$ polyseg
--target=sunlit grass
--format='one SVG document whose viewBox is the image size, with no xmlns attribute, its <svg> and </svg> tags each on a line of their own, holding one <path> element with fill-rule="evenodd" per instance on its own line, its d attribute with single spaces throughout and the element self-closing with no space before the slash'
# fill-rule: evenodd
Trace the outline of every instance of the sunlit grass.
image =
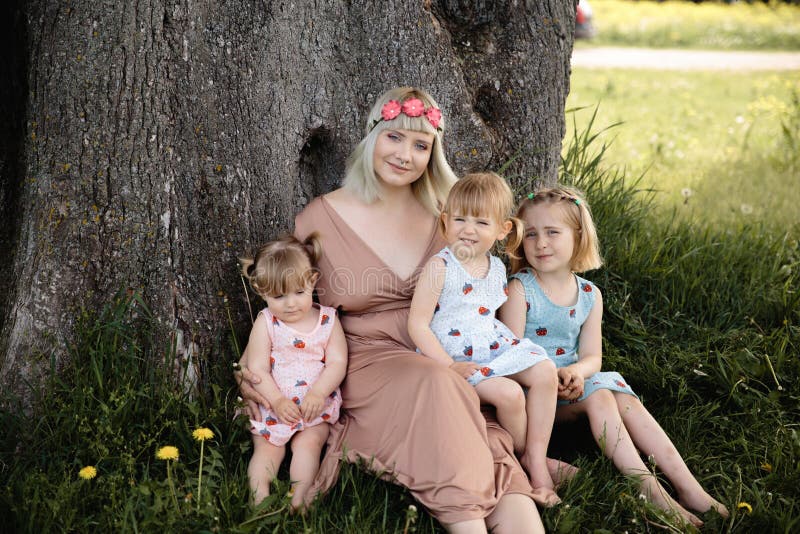
<svg viewBox="0 0 800 534">
<path fill-rule="evenodd" d="M 625 167 L 630 176 L 645 174 L 641 184 L 656 190 L 655 200 L 658 206 L 723 226 L 762 222 L 768 226 L 784 228 L 800 222 L 800 169 L 798 151 L 800 132 L 800 107 L 796 99 L 800 93 L 800 72 L 754 74 L 726 72 L 655 72 L 617 69 L 593 70 L 576 68 L 572 74 L 567 108 L 588 107 L 567 119 L 577 121 L 579 131 L 589 120 L 597 104 L 597 127 L 623 123 L 605 134 L 607 139 L 615 139 L 605 154 L 606 162 Z"/>
<path fill-rule="evenodd" d="M 760 2 L 727 4 L 720 2 L 704 2 L 697 4 L 687 1 L 669 1 L 665 2 L 612 0 L 591 0 L 597 34 L 592 41 L 592 45 L 604 45 L 745 50 L 800 50 L 800 6 L 776 2 L 767 4 Z M 583 41 L 577 46 L 587 46 Z"/>
</svg>

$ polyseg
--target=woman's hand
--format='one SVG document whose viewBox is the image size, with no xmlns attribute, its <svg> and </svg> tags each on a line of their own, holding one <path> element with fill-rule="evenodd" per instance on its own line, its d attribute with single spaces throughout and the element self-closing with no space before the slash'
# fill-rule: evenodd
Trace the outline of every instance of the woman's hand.
<svg viewBox="0 0 800 534">
<path fill-rule="evenodd" d="M 312 390 L 309 390 L 306 394 L 300 406 L 300 410 L 305 421 L 310 422 L 317 418 L 321 414 L 324 407 L 324 403 L 325 399 L 320 395 Z"/>
<path fill-rule="evenodd" d="M 465 379 L 469 379 L 474 373 L 480 369 L 480 367 L 478 364 L 471 362 L 454 362 L 448 367 L 457 373 Z"/>
<path fill-rule="evenodd" d="M 584 377 L 572 366 L 566 366 L 557 370 L 559 380 L 558 393 L 558 398 L 565 400 L 576 400 L 584 393 Z"/>
<path fill-rule="evenodd" d="M 292 425 L 300 421 L 302 417 L 300 407 L 293 401 L 282 396 L 273 406 L 273 410 L 281 421 L 289 425 Z"/>
<path fill-rule="evenodd" d="M 239 387 L 240 394 L 247 407 L 250 418 L 257 421 L 261 421 L 261 413 L 258 407 L 259 403 L 266 408 L 270 408 L 270 404 L 266 398 L 255 389 L 254 384 L 261 383 L 261 378 L 256 374 L 249 370 L 246 366 L 237 364 L 239 367 L 234 367 L 234 377 Z"/>
</svg>

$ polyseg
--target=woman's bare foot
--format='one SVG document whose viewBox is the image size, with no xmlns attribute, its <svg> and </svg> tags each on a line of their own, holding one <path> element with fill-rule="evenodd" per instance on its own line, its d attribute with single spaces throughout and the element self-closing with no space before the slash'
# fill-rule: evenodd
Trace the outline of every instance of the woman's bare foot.
<svg viewBox="0 0 800 534">
<path fill-rule="evenodd" d="M 685 507 L 692 510 L 703 513 L 714 510 L 721 516 L 726 519 L 729 517 L 729 512 L 726 506 L 719 502 L 706 492 L 704 491 L 696 494 L 679 494 L 679 500 L 680 504 Z"/>
<path fill-rule="evenodd" d="M 578 468 L 570 464 L 557 459 L 549 458 L 549 456 L 546 460 L 549 473 L 554 484 L 554 488 L 557 489 L 563 484 L 572 480 L 579 470 Z"/>
</svg>

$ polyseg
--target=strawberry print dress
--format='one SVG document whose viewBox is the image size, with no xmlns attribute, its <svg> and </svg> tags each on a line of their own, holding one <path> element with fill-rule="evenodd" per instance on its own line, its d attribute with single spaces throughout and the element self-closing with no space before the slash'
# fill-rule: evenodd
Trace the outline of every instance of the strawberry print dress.
<svg viewBox="0 0 800 534">
<path fill-rule="evenodd" d="M 554 304 L 544 293 L 531 270 L 527 269 L 510 276 L 521 281 L 525 291 L 525 299 L 528 310 L 526 318 L 525 337 L 534 340 L 546 350 L 548 356 L 559 368 L 567 366 L 578 361 L 578 344 L 580 331 L 594 304 L 596 292 L 594 284 L 580 277 L 574 276 L 579 290 L 576 305 L 564 307 Z M 573 402 L 580 402 L 599 389 L 606 389 L 632 395 L 639 398 L 619 373 L 601 371 L 584 380 L 584 394 Z M 561 399 L 557 402 L 562 405 L 571 403 Z"/>
<path fill-rule="evenodd" d="M 490 270 L 484 278 L 473 278 L 463 267 L 447 246 L 446 247 L 434 256 L 443 259 L 446 266 L 444 286 L 430 324 L 431 329 L 447 353 L 456 361 L 468 361 L 481 365 L 481 369 L 473 374 L 467 381 L 474 386 L 490 377 L 513 375 L 547 359 L 544 349 L 528 339 L 519 339 L 501 322 L 495 318 L 495 312 L 507 299 L 508 290 L 505 266 L 499 258 L 490 255 Z"/>
<path fill-rule="evenodd" d="M 324 369 L 325 365 L 325 351 L 336 316 L 336 309 L 319 305 L 319 317 L 316 327 L 309 333 L 298 332 L 278 319 L 266 308 L 259 312 L 265 315 L 272 345 L 270 357 L 272 377 L 285 397 L 291 399 L 299 405 Z M 263 421 L 251 420 L 251 433 L 262 436 L 275 446 L 285 445 L 295 433 L 305 428 L 323 423 L 334 423 L 338 420 L 341 403 L 341 395 L 338 388 L 326 399 L 322 414 L 312 421 L 308 422 L 302 420 L 292 426 L 281 422 L 272 410 L 259 405 Z"/>
</svg>

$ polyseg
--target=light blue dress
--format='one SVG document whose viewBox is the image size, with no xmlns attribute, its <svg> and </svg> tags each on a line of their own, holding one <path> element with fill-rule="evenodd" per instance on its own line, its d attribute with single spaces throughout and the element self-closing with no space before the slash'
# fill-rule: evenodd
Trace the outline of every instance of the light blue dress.
<svg viewBox="0 0 800 534">
<path fill-rule="evenodd" d="M 578 300 L 574 306 L 560 306 L 555 304 L 545 295 L 533 273 L 527 269 L 511 276 L 520 281 L 524 287 L 527 310 L 525 332 L 525 337 L 534 340 L 544 348 L 548 356 L 560 368 L 578 362 L 578 347 L 580 331 L 596 300 L 596 292 L 594 284 L 576 275 L 575 279 L 578 286 Z M 559 400 L 560 405 L 582 401 L 599 389 L 606 389 L 632 395 L 638 397 L 619 373 L 601 371 L 584 380 L 584 395 L 573 401 Z"/>
<path fill-rule="evenodd" d="M 468 380 L 473 386 L 490 377 L 513 375 L 547 359 L 544 349 L 527 339 L 519 339 L 501 322 L 495 318 L 495 311 L 507 300 L 508 290 L 505 266 L 499 258 L 489 255 L 490 263 L 489 273 L 483 278 L 473 278 L 463 267 L 447 247 L 435 255 L 443 260 L 446 266 L 444 286 L 430 324 L 431 329 L 447 353 L 456 361 L 470 361 L 482 366 Z"/>
</svg>

